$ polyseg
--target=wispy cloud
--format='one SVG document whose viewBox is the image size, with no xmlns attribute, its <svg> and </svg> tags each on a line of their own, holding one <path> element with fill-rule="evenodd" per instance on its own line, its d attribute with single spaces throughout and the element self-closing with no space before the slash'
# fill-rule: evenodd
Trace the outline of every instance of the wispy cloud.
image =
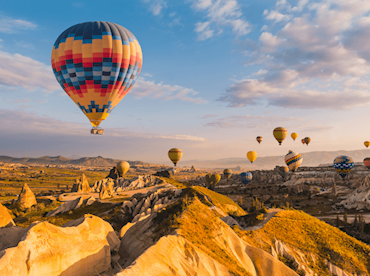
<svg viewBox="0 0 370 276">
<path fill-rule="evenodd" d="M 11 34 L 13 33 L 17 33 L 20 31 L 29 30 L 33 30 L 37 28 L 37 24 L 28 21 L 19 19 L 15 19 L 8 17 L 0 17 L 0 32 Z"/>
<path fill-rule="evenodd" d="M 158 83 L 150 80 L 146 80 L 140 76 L 134 88 L 129 94 L 132 95 L 136 98 L 141 98 L 150 96 L 158 99 L 167 100 L 165 101 L 177 99 L 179 100 L 199 104 L 208 102 L 200 97 L 194 98 L 198 94 L 195 90 L 177 85 L 171 85 L 163 84 L 162 82 Z"/>
<path fill-rule="evenodd" d="M 4 51 L 0 51 L 0 85 L 10 86 L 17 87 L 23 87 L 29 90 L 32 90 L 36 88 L 42 88 L 46 92 L 50 92 L 62 89 L 55 78 L 52 71 L 51 66 L 38 61 L 28 57 L 18 54 L 10 54 Z"/>
<path fill-rule="evenodd" d="M 195 11 L 200 12 L 204 12 L 207 20 L 202 22 L 197 22 L 195 25 L 195 32 L 198 33 L 198 40 L 205 40 L 210 38 L 223 32 L 224 28 L 228 27 L 232 29 L 233 33 L 238 36 L 242 36 L 247 34 L 250 32 L 251 28 L 250 24 L 243 18 L 243 14 L 240 7 L 239 3 L 235 0 L 192 0 L 192 7 Z"/>
<path fill-rule="evenodd" d="M 295 7 L 285 0 L 278 0 L 273 10 L 265 10 L 263 14 L 267 24 L 278 24 L 272 29 L 276 32 L 268 32 L 269 27 L 264 27 L 257 42 L 247 38 L 243 43 L 244 52 L 247 58 L 246 66 L 255 65 L 260 65 L 261 69 L 250 78 L 237 81 L 218 100 L 227 102 L 229 106 L 236 107 L 259 104 L 301 108 L 327 108 L 332 109 L 347 108 L 370 104 L 370 55 L 366 45 L 370 44 L 370 36 L 368 14 L 370 10 L 370 2 L 362 0 L 337 0 L 314 1 L 300 0 Z"/>
<path fill-rule="evenodd" d="M 192 136 L 188 135 L 168 135 L 170 136 L 163 135 L 159 135 L 161 136 L 156 136 L 156 138 L 169 139 L 180 140 L 197 141 L 202 142 L 206 141 L 206 139 L 201 137 Z"/>
<path fill-rule="evenodd" d="M 145 2 L 149 4 L 150 10 L 154 16 L 158 16 L 161 15 L 162 10 L 167 6 L 167 2 L 164 0 L 142 0 Z"/>
<path fill-rule="evenodd" d="M 303 119 L 292 117 L 266 116 L 244 115 L 232 115 L 222 118 L 216 119 L 203 125 L 207 127 L 224 128 L 246 128 L 244 127 L 251 128 L 257 128 L 262 126 L 266 127 L 270 126 L 274 126 L 278 123 L 284 122 L 286 125 L 288 121 L 289 122 L 303 122 Z"/>
</svg>

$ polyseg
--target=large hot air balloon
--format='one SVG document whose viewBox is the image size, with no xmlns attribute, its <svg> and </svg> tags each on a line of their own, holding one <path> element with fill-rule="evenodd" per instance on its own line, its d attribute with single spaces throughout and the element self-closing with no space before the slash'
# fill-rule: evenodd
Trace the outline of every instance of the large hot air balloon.
<svg viewBox="0 0 370 276">
<path fill-rule="evenodd" d="M 303 159 L 299 153 L 296 153 L 290 150 L 286 156 L 285 157 L 285 162 L 289 168 L 290 170 L 294 172 L 302 163 Z"/>
<path fill-rule="evenodd" d="M 116 167 L 118 171 L 118 172 L 121 176 L 125 174 L 126 174 L 130 167 L 130 164 L 128 162 L 124 161 L 121 161 L 117 163 Z"/>
<path fill-rule="evenodd" d="M 228 180 L 230 178 L 232 174 L 232 170 L 230 169 L 225 169 L 223 173 L 224 173 L 224 175 Z"/>
<path fill-rule="evenodd" d="M 262 136 L 257 136 L 256 139 L 259 144 L 262 142 L 263 138 Z"/>
<path fill-rule="evenodd" d="M 281 127 L 278 127 L 274 129 L 273 134 L 275 138 L 279 143 L 280 146 L 282 142 L 287 136 L 288 132 L 285 128 Z"/>
<path fill-rule="evenodd" d="M 370 158 L 365 158 L 363 161 L 364 165 L 369 169 L 370 169 Z"/>
<path fill-rule="evenodd" d="M 309 137 L 305 137 L 304 139 L 305 141 L 305 143 L 308 147 L 309 142 L 310 144 L 311 138 Z"/>
<path fill-rule="evenodd" d="M 298 136 L 298 134 L 296 133 L 292 133 L 291 136 L 294 141 L 295 141 Z"/>
<path fill-rule="evenodd" d="M 335 169 L 339 174 L 342 178 L 344 181 L 344 179 L 348 174 L 354 166 L 354 163 L 352 158 L 348 156 L 342 156 L 344 155 L 336 157 L 333 163 Z"/>
<path fill-rule="evenodd" d="M 181 150 L 177 148 L 173 148 L 169 150 L 168 155 L 170 159 L 174 164 L 176 167 L 178 160 L 179 162 L 183 154 Z"/>
<path fill-rule="evenodd" d="M 247 153 L 247 157 L 252 164 L 256 159 L 257 157 L 257 153 L 254 151 L 250 151 Z"/>
<path fill-rule="evenodd" d="M 137 39 L 129 30 L 117 24 L 103 21 L 95 21 L 78 24 L 73 26 L 64 31 L 57 39 L 53 47 L 51 58 L 52 67 L 56 78 L 60 85 L 87 117 L 90 121 L 93 127 L 91 134 L 103 134 L 103 130 L 98 128 L 101 122 L 106 119 L 113 109 L 124 97 L 128 93 L 138 77 L 142 66 L 142 51 Z"/>
<path fill-rule="evenodd" d="M 305 143 L 305 139 L 302 139 L 301 141 L 304 146 Z"/>
<path fill-rule="evenodd" d="M 365 141 L 364 144 L 366 147 L 367 149 L 369 147 L 370 143 L 369 141 Z"/>
<path fill-rule="evenodd" d="M 247 184 L 252 180 L 252 173 L 250 172 L 244 172 L 240 174 L 240 179 L 242 183 L 246 185 Z"/>
</svg>

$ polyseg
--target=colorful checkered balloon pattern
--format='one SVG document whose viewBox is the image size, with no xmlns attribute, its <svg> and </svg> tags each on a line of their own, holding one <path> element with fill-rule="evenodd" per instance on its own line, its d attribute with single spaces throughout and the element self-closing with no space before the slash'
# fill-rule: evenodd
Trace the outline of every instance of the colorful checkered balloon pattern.
<svg viewBox="0 0 370 276">
<path fill-rule="evenodd" d="M 78 24 L 71 27 L 64 31 L 57 39 L 53 47 L 51 58 L 52 67 L 56 78 L 65 91 L 79 107 L 88 118 L 94 127 L 98 127 L 102 120 L 106 119 L 113 109 L 130 90 L 137 79 L 140 73 L 142 65 L 142 53 L 140 45 L 134 35 L 127 29 L 117 24 L 108 22 L 97 21 Z"/>
<path fill-rule="evenodd" d="M 345 178 L 354 166 L 354 163 L 352 158 L 348 156 L 339 156 L 337 157 L 336 157 L 333 163 L 333 165 L 335 169 L 343 179 Z"/>
<path fill-rule="evenodd" d="M 285 157 L 285 162 L 291 171 L 293 171 L 293 172 L 302 164 L 303 160 L 302 156 L 298 153 L 292 152 L 294 151 L 289 151 L 287 155 Z"/>
</svg>

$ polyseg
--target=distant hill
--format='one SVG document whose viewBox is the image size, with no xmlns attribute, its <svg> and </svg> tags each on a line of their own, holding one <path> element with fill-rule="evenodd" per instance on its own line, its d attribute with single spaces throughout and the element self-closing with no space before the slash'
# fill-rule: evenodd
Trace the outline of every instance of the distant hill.
<svg viewBox="0 0 370 276">
<path fill-rule="evenodd" d="M 265 157 L 258 157 L 252 165 L 247 158 L 226 158 L 214 160 L 195 160 L 183 161 L 178 164 L 181 166 L 189 166 L 193 165 L 198 168 L 235 168 L 239 166 L 244 169 L 272 169 L 277 165 L 281 166 L 285 165 L 284 156 L 269 156 Z M 344 151 L 346 150 L 332 151 L 317 151 L 305 153 L 302 153 L 303 161 L 302 166 L 310 166 L 331 165 L 336 157 L 340 155 L 347 155 L 353 158 L 354 161 L 362 163 L 364 158 L 370 157 L 370 149 L 363 149 L 365 150 Z"/>
<path fill-rule="evenodd" d="M 72 159 L 64 157 L 59 155 L 54 157 L 49 156 L 45 156 L 36 158 L 32 158 L 24 157 L 20 158 L 5 156 L 0 156 L 0 162 L 11 163 L 31 164 L 46 165 L 71 165 L 91 167 L 111 167 L 115 166 L 118 162 L 123 160 L 116 159 L 106 158 L 100 156 L 96 157 L 85 157 L 77 159 Z M 156 165 L 143 162 L 139 161 L 128 161 L 131 165 L 152 166 L 158 166 Z"/>
<path fill-rule="evenodd" d="M 285 165 L 283 154 L 282 156 L 275 156 L 259 157 L 252 165 L 247 158 L 225 158 L 214 160 L 197 160 L 179 161 L 179 167 L 189 167 L 194 166 L 197 168 L 218 168 L 223 169 L 227 167 L 232 169 L 234 168 L 249 169 L 253 170 L 258 169 L 272 169 L 277 165 L 281 166 Z M 117 159 L 105 158 L 101 156 L 95 157 L 84 157 L 76 159 L 67 158 L 59 155 L 54 157 L 49 156 L 45 156 L 37 158 L 30 158 L 26 157 L 18 158 L 6 156 L 0 156 L 0 162 L 29 164 L 52 165 L 72 165 L 98 167 L 113 167 L 121 160 Z M 335 151 L 317 151 L 305 153 L 302 153 L 303 161 L 302 166 L 310 166 L 331 165 L 336 157 L 340 155 L 347 155 L 353 158 L 354 161 L 362 164 L 364 157 L 370 157 L 370 149 L 363 149 L 365 150 L 343 151 L 345 150 Z M 127 161 L 132 165 L 140 165 L 145 167 L 156 166 L 161 166 L 157 164 L 147 163 L 140 161 Z"/>
</svg>

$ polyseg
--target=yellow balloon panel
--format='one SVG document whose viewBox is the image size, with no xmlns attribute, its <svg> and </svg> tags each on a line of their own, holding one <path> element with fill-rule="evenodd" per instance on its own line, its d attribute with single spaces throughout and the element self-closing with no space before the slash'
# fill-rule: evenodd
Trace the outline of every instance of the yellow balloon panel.
<svg viewBox="0 0 370 276">
<path fill-rule="evenodd" d="M 247 153 L 247 157 L 252 164 L 256 159 L 257 157 L 257 153 L 254 151 L 250 151 Z"/>
</svg>

